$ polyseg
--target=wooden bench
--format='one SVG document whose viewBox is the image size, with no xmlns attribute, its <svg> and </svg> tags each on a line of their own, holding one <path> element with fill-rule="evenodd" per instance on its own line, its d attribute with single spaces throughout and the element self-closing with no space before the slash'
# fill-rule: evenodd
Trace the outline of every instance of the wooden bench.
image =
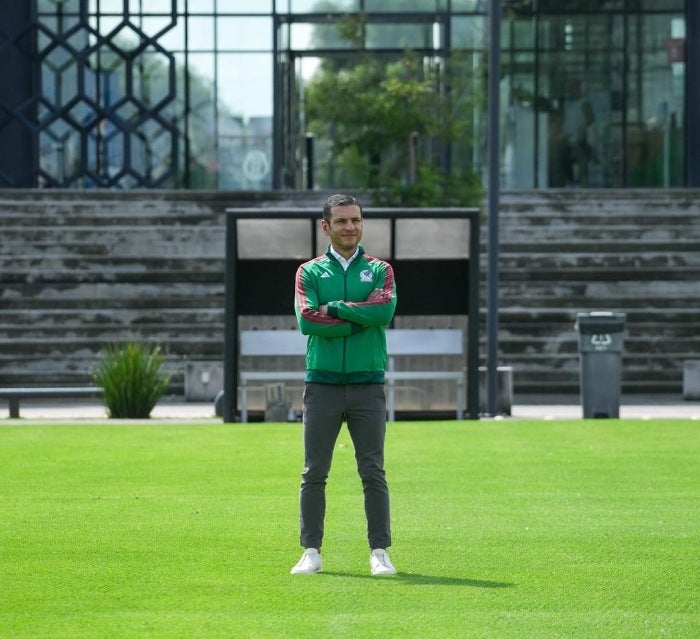
<svg viewBox="0 0 700 639">
<path fill-rule="evenodd" d="M 456 391 L 456 418 L 463 419 L 465 399 L 465 368 L 460 362 L 459 370 L 396 370 L 396 360 L 397 356 L 426 355 L 464 355 L 463 332 L 459 329 L 387 329 L 387 348 L 389 356 L 386 374 L 387 394 L 387 415 L 390 422 L 395 420 L 395 406 L 396 382 L 401 381 L 445 380 L 454 382 Z M 297 330 L 243 330 L 240 336 L 240 356 L 255 357 L 304 356 L 306 352 L 306 337 Z M 246 422 L 248 418 L 248 390 L 250 382 L 296 381 L 303 382 L 306 373 L 302 368 L 292 371 L 270 370 L 240 370 L 240 397 L 241 421 Z"/>
<path fill-rule="evenodd" d="M 0 388 L 0 399 L 6 399 L 8 402 L 10 418 L 19 418 L 20 414 L 20 400 L 34 398 L 40 399 L 47 398 L 53 399 L 60 398 L 95 397 L 101 397 L 103 394 L 103 387 L 89 386 L 87 387 L 30 387 Z"/>
</svg>

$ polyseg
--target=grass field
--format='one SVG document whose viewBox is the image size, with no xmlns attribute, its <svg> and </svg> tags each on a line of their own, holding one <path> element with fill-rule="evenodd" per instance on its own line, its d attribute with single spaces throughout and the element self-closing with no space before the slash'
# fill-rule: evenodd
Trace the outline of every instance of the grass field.
<svg viewBox="0 0 700 639">
<path fill-rule="evenodd" d="M 391 487 L 394 543 L 391 554 L 400 574 L 387 578 L 370 577 L 360 483 L 355 471 L 352 446 L 345 430 L 339 440 L 329 484 L 323 574 L 306 576 L 288 575 L 299 555 L 297 499 L 302 450 L 299 424 L 121 424 L 32 425 L 15 422 L 0 426 L 0 637 L 79 637 L 404 638 L 697 638 L 700 632 L 700 423 L 682 420 L 502 421 L 414 423 L 389 424 L 386 473 Z"/>
</svg>

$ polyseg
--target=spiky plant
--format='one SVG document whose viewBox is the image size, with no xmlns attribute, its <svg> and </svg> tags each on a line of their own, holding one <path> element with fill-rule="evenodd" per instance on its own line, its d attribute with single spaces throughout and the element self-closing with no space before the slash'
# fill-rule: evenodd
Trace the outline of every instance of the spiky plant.
<svg viewBox="0 0 700 639">
<path fill-rule="evenodd" d="M 170 381 L 170 374 L 162 372 L 164 359 L 158 347 L 151 348 L 137 343 L 129 343 L 121 347 L 112 345 L 103 352 L 101 360 L 93 374 L 93 382 L 104 389 L 103 398 L 110 418 L 149 418 L 152 410 L 165 391 Z"/>
</svg>

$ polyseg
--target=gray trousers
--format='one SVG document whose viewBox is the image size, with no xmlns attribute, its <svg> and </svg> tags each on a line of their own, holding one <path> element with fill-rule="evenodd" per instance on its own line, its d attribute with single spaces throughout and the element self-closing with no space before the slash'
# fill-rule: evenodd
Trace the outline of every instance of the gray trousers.
<svg viewBox="0 0 700 639">
<path fill-rule="evenodd" d="M 391 545 L 389 495 L 384 469 L 384 446 L 386 427 L 386 402 L 383 384 L 353 385 L 333 385 L 309 383 L 305 386 L 303 398 L 303 431 L 305 455 L 305 463 L 300 491 L 300 544 L 306 548 L 321 548 L 323 538 L 326 504 L 325 491 L 327 478 L 330 471 L 335 444 L 344 420 L 347 420 L 348 429 L 354 445 L 357 468 L 363 486 L 369 548 L 385 548 Z"/>
</svg>

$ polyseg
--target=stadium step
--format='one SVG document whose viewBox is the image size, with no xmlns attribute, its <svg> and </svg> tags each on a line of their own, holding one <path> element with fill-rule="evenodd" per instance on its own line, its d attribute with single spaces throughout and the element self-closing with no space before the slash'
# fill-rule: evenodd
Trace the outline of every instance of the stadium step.
<svg viewBox="0 0 700 639">
<path fill-rule="evenodd" d="M 174 377 L 171 392 L 182 394 L 185 363 L 189 360 L 220 360 L 223 348 L 224 308 L 224 210 L 236 206 L 318 206 L 326 195 L 315 192 L 241 193 L 166 191 L 132 192 L 40 190 L 5 190 L 0 195 L 0 225 L 4 231 L 0 250 L 0 385 L 33 384 L 85 384 L 101 350 L 112 344 L 136 339 L 161 346 Z M 700 294 L 700 192 L 684 190 L 591 190 L 513 191 L 501 193 L 499 217 L 499 363 L 512 366 L 515 394 L 576 393 L 579 387 L 579 363 L 575 321 L 578 311 L 613 310 L 627 313 L 622 380 L 624 393 L 681 393 L 683 359 L 697 358 L 700 348 L 698 298 Z M 484 213 L 482 227 L 482 311 L 479 324 L 485 326 L 486 241 L 487 221 Z M 264 320 L 272 327 L 293 327 L 293 316 Z M 486 341 L 481 330 L 482 365 Z"/>
</svg>

